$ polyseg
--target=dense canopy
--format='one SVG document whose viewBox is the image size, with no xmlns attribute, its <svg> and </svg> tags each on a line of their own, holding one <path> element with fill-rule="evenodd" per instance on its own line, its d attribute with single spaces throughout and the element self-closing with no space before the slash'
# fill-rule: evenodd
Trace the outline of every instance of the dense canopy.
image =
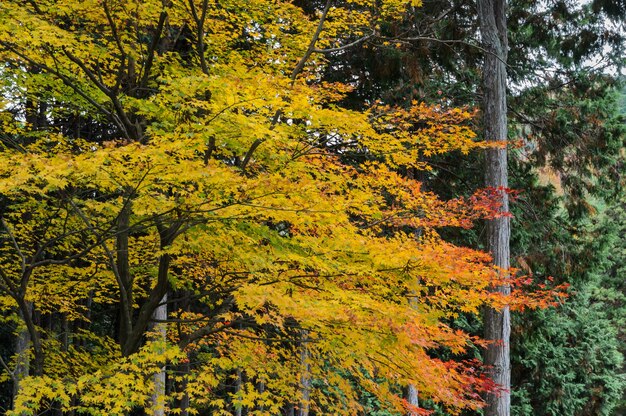
<svg viewBox="0 0 626 416">
<path fill-rule="evenodd" d="M 345 69 L 346 50 L 403 52 L 408 41 L 388 34 L 420 14 L 421 2 L 401 0 L 301 2 L 265 0 L 5 1 L 0 4 L 0 316 L 12 341 L 1 343 L 2 382 L 14 389 L 6 414 L 86 414 L 99 415 L 162 414 L 239 415 L 318 414 L 430 414 L 433 410 L 455 415 L 482 407 L 482 394 L 499 390 L 485 375 L 475 352 L 487 344 L 460 322 L 478 314 L 483 306 L 544 307 L 564 302 L 566 295 L 547 278 L 536 282 L 523 268 L 506 272 L 514 291 L 510 297 L 492 291 L 503 274 L 475 244 L 455 238 L 485 220 L 512 216 L 501 210 L 501 194 L 517 195 L 515 190 L 472 185 L 462 193 L 439 192 L 428 178 L 443 177 L 440 160 L 468 161 L 495 146 L 477 136 L 478 111 L 451 99 L 414 95 L 401 101 L 390 99 L 375 85 L 364 99 L 362 79 Z M 419 391 L 420 403 L 407 400 L 406 389 Z"/>
</svg>

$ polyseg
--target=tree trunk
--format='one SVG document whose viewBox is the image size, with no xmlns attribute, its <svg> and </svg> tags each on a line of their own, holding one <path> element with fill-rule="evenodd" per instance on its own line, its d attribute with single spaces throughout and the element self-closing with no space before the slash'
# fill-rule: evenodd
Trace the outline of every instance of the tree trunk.
<svg viewBox="0 0 626 416">
<path fill-rule="evenodd" d="M 236 395 L 239 391 L 240 393 L 243 387 L 243 373 L 241 368 L 238 368 L 236 371 L 235 391 Z M 235 408 L 235 416 L 242 416 L 243 414 L 243 407 L 239 403 Z"/>
<path fill-rule="evenodd" d="M 161 371 L 154 375 L 155 390 L 153 396 L 153 405 L 154 409 L 153 414 L 155 416 L 165 416 L 165 404 L 164 400 L 165 396 L 166 379 L 165 364 L 161 369 Z M 157 332 L 155 341 L 164 343 L 167 341 L 166 336 L 167 324 L 162 321 L 167 321 L 167 294 L 162 297 L 162 302 L 156 309 L 153 315 L 156 322 L 155 327 L 155 332 Z"/>
<path fill-rule="evenodd" d="M 181 416 L 189 416 L 190 397 L 187 391 L 188 382 L 188 378 L 191 368 L 189 360 L 190 356 L 187 356 L 188 360 L 179 366 L 179 370 L 183 375 L 183 380 L 181 384 L 181 391 L 183 392 L 183 396 L 180 402 L 180 406 Z"/>
<path fill-rule="evenodd" d="M 416 387 L 413 385 L 409 385 L 406 390 L 405 398 L 408 404 L 415 407 L 419 407 L 418 391 Z M 418 416 L 416 415 L 418 414 L 413 411 L 409 411 L 406 416 Z"/>
<path fill-rule="evenodd" d="M 295 416 L 295 408 L 294 404 L 287 404 L 283 410 L 283 415 L 286 416 Z"/>
<path fill-rule="evenodd" d="M 13 397 L 13 404 L 20 390 L 20 382 L 29 375 L 30 365 L 29 354 L 29 350 L 31 339 L 28 328 L 24 327 L 19 333 L 15 342 L 16 362 L 16 366 L 14 374 Z M 32 304 L 28 301 L 27 304 L 32 314 Z M 19 311 L 20 318 L 24 319 L 23 312 Z"/>
<path fill-rule="evenodd" d="M 302 400 L 299 406 L 298 412 L 298 416 L 309 416 L 309 411 L 310 405 L 309 405 L 311 385 L 310 368 L 310 353 L 308 347 L 308 332 L 303 330 L 301 345 L 301 370 L 300 385 L 302 396 Z"/>
<path fill-rule="evenodd" d="M 487 141 L 504 143 L 507 139 L 506 86 L 506 62 L 508 45 L 506 19 L 506 0 L 478 0 L 478 10 L 483 46 L 485 53 L 483 71 L 483 110 L 484 136 Z M 484 416 L 508 416 L 510 412 L 510 363 L 509 350 L 510 322 L 509 307 L 502 310 L 487 309 L 484 316 L 485 338 L 492 342 L 487 348 L 484 359 L 490 376 L 499 387 L 500 391 L 487 394 L 485 398 L 486 404 Z M 487 228 L 487 250 L 492 254 L 494 265 L 498 267 L 505 275 L 510 266 L 509 240 L 510 236 L 510 222 L 507 216 L 488 221 Z M 504 189 L 508 187 L 507 158 L 506 147 L 486 150 L 485 186 L 499 189 L 502 204 L 501 211 L 508 212 L 508 196 Z M 510 294 L 510 288 L 504 284 L 495 290 L 505 294 Z"/>
<path fill-rule="evenodd" d="M 260 395 L 262 395 L 265 391 L 265 384 L 263 381 L 259 381 L 257 384 L 257 390 Z M 260 414 L 263 414 L 265 411 L 265 407 L 263 403 L 261 402 L 262 403 L 258 406 L 257 407 Z"/>
<path fill-rule="evenodd" d="M 43 374 L 44 352 L 39 331 L 37 327 L 39 323 L 39 312 L 35 310 L 33 303 L 27 301 L 22 297 L 18 296 L 15 299 L 18 304 L 19 309 L 29 334 L 29 340 L 33 350 L 33 362 L 29 361 L 29 373 L 31 373 L 35 376 L 40 376 Z"/>
<path fill-rule="evenodd" d="M 123 345 L 127 340 L 132 329 L 131 316 L 132 318 L 133 298 L 132 292 L 133 286 L 133 278 L 130 272 L 129 247 L 130 223 L 130 219 L 132 211 L 132 204 L 129 198 L 124 205 L 118 216 L 117 221 L 116 256 L 116 265 L 119 276 L 120 282 L 126 295 L 121 297 L 120 304 L 120 344 Z"/>
</svg>

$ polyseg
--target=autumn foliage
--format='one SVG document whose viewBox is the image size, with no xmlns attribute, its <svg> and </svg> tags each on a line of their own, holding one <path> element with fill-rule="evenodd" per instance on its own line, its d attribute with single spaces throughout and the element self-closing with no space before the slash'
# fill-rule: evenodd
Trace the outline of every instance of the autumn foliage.
<svg viewBox="0 0 626 416">
<path fill-rule="evenodd" d="M 4 103 L 0 180 L 2 218 L 0 285 L 2 318 L 30 341 L 27 375 L 14 370 L 24 357 L 17 354 L 5 367 L 5 377 L 13 377 L 19 389 L 13 414 L 34 414 L 47 407 L 87 414 L 117 415 L 164 405 L 169 413 L 230 414 L 243 407 L 251 414 L 278 414 L 290 406 L 308 406 L 318 414 L 356 414 L 362 410 L 358 394 L 368 390 L 388 409 L 407 411 L 400 389 L 413 384 L 421 396 L 442 404 L 452 413 L 481 406 L 480 392 L 491 387 L 475 362 L 435 359 L 432 351 L 445 350 L 457 356 L 479 341 L 446 324 L 459 313 L 478 313 L 482 305 L 509 302 L 490 292 L 495 276 L 487 254 L 446 243 L 437 234 L 438 227 L 470 227 L 476 220 L 500 215 L 496 192 L 480 189 L 472 198 L 444 201 L 424 189 L 416 173 L 429 169 L 427 157 L 445 152 L 467 152 L 483 147 L 470 128 L 471 111 L 413 102 L 407 109 L 376 103 L 362 111 L 342 109 L 341 102 L 351 83 L 321 83 L 324 52 L 375 29 L 378 19 L 391 19 L 416 5 L 396 0 L 347 2 L 326 9 L 323 15 L 308 15 L 291 3 L 266 1 L 55 1 L 30 2 L 6 1 L 0 6 L 0 38 Z M 154 311 L 166 302 L 168 311 L 166 340 L 154 333 Z M 168 378 L 166 397 L 154 401 L 154 375 L 164 367 Z M 526 303 L 522 294 L 510 303 Z"/>
</svg>

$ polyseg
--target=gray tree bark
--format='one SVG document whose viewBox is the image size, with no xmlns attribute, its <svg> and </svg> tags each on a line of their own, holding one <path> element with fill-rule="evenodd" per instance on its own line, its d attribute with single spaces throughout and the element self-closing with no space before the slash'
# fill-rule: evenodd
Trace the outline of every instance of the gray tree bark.
<svg viewBox="0 0 626 416">
<path fill-rule="evenodd" d="M 508 44 L 506 16 L 506 0 L 478 0 L 477 4 L 483 47 L 485 51 L 482 86 L 483 92 L 483 110 L 484 136 L 487 141 L 504 143 L 507 139 L 506 86 L 506 64 Z M 499 387 L 500 391 L 487 394 L 484 416 L 510 416 L 510 320 L 509 307 L 502 310 L 487 309 L 484 316 L 485 338 L 491 342 L 485 353 L 484 362 L 488 367 L 489 375 Z M 487 221 L 487 250 L 492 254 L 494 265 L 498 267 L 505 276 L 510 266 L 510 221 L 507 216 Z M 505 212 L 509 210 L 508 194 L 503 189 L 508 187 L 507 154 L 506 147 L 486 150 L 485 186 L 499 189 L 502 204 L 501 211 Z M 495 289 L 499 292 L 509 295 L 510 289 L 506 284 Z"/>
<path fill-rule="evenodd" d="M 301 369 L 300 384 L 302 399 L 299 405 L 297 415 L 300 416 L 309 416 L 310 404 L 309 406 L 311 387 L 310 364 L 309 362 L 310 358 L 310 352 L 308 348 L 308 331 L 303 331 L 302 336 L 300 356 L 301 364 Z"/>
<path fill-rule="evenodd" d="M 155 391 L 154 389 L 153 400 L 154 409 L 153 416 L 165 416 L 165 404 L 164 399 L 165 395 L 166 377 L 165 366 L 163 366 L 160 372 L 154 375 Z M 161 321 L 167 321 L 167 293 L 162 299 L 162 303 L 156 309 L 153 315 L 156 322 L 155 329 L 157 333 L 157 341 L 166 342 L 166 336 L 167 324 Z"/>
<path fill-rule="evenodd" d="M 408 403 L 409 404 L 416 407 L 419 407 L 419 403 L 418 392 L 417 388 L 413 385 L 409 385 L 406 390 L 405 397 Z M 412 411 L 407 412 L 407 416 L 416 416 L 416 413 Z"/>
</svg>

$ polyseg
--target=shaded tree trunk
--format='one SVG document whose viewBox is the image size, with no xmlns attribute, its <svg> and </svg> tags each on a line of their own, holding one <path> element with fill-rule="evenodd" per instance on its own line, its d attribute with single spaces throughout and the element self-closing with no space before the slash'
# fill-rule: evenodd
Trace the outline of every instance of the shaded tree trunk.
<svg viewBox="0 0 626 416">
<path fill-rule="evenodd" d="M 243 386 L 243 373 L 241 368 L 236 369 L 235 393 L 237 394 L 242 390 Z M 235 416 L 242 416 L 243 412 L 243 409 L 241 405 L 239 405 L 235 407 Z"/>
<path fill-rule="evenodd" d="M 484 96 L 483 107 L 484 136 L 487 141 L 504 143 L 507 139 L 506 88 L 506 63 L 508 46 L 506 16 L 506 0 L 477 0 L 483 47 L 485 51 L 482 86 Z M 491 342 L 485 353 L 484 362 L 488 367 L 489 375 L 499 387 L 500 391 L 487 394 L 485 398 L 487 404 L 484 411 L 484 416 L 508 416 L 510 412 L 510 357 L 509 353 L 510 321 L 509 307 L 502 310 L 487 309 L 484 316 L 485 338 Z M 510 221 L 507 216 L 487 221 L 487 250 L 492 254 L 494 265 L 498 267 L 505 274 L 510 266 L 509 242 L 510 238 Z M 506 147 L 489 149 L 486 151 L 485 186 L 498 189 L 501 196 L 502 212 L 508 212 L 508 196 L 504 189 L 508 187 L 507 158 Z M 500 293 L 509 294 L 511 289 L 506 285 L 496 288 Z"/>
<path fill-rule="evenodd" d="M 13 404 L 20 390 L 20 384 L 21 380 L 28 376 L 30 368 L 29 349 L 31 339 L 30 334 L 27 328 L 23 328 L 18 335 L 15 344 L 15 350 L 17 359 L 16 362 L 16 366 L 14 374 L 13 395 Z M 28 306 L 32 314 L 32 303 L 27 302 Z M 22 319 L 24 319 L 23 313 L 21 310 L 19 313 Z"/>
<path fill-rule="evenodd" d="M 283 410 L 283 415 L 286 416 L 295 416 L 295 406 L 292 404 L 287 404 Z"/>
<path fill-rule="evenodd" d="M 132 292 L 133 288 L 133 278 L 130 272 L 129 247 L 130 223 L 130 219 L 132 211 L 132 204 L 129 199 L 124 205 L 118 216 L 117 221 L 116 256 L 116 265 L 121 287 L 121 293 L 126 294 L 120 298 L 120 344 L 124 345 L 129 337 L 132 330 L 132 324 L 131 320 L 132 314 L 133 296 Z"/>
<path fill-rule="evenodd" d="M 183 376 L 183 380 L 180 385 L 183 395 L 180 401 L 180 416 L 189 416 L 190 397 L 187 391 L 188 382 L 187 378 L 191 370 L 190 362 L 188 360 L 179 366 L 179 371 Z"/>
</svg>

